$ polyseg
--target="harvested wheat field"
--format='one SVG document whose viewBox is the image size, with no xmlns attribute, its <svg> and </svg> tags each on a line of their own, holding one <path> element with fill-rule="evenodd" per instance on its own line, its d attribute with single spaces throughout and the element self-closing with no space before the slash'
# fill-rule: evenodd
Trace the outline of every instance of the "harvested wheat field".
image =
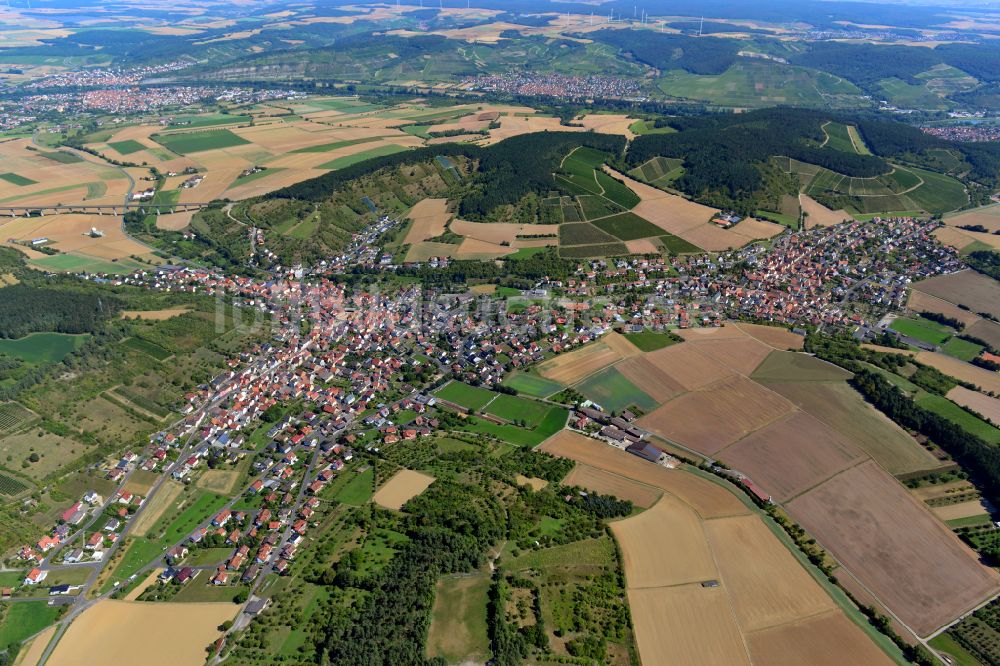
<svg viewBox="0 0 1000 666">
<path fill-rule="evenodd" d="M 578 349 L 555 357 L 540 363 L 537 367 L 539 374 L 546 378 L 568 386 L 576 384 L 583 379 L 608 366 L 622 360 L 622 355 L 613 349 L 603 341 L 597 341 Z"/>
<path fill-rule="evenodd" d="M 664 495 L 653 507 L 636 516 L 611 523 L 612 530 L 622 549 L 623 566 L 629 588 L 661 587 L 700 582 L 718 578 L 718 572 L 701 521 L 691 508 L 670 495 Z M 757 517 L 745 516 L 751 520 L 758 521 Z"/>
<path fill-rule="evenodd" d="M 922 447 L 905 431 L 861 398 L 857 392 L 843 381 L 803 381 L 799 382 L 777 381 L 766 381 L 764 385 L 788 399 L 798 407 L 839 432 L 863 450 L 893 474 L 901 474 L 940 467 L 942 463 Z"/>
<path fill-rule="evenodd" d="M 569 430 L 563 430 L 545 441 L 538 449 L 558 456 L 565 457 L 601 470 L 663 490 L 686 502 L 703 518 L 745 514 L 749 512 L 745 505 L 734 495 L 715 483 L 684 471 L 670 469 L 650 463 L 622 450 Z"/>
<path fill-rule="evenodd" d="M 652 239 L 637 239 L 624 242 L 629 254 L 644 255 L 656 255 L 661 254 L 662 250 L 661 246 L 657 245 Z"/>
<path fill-rule="evenodd" d="M 853 219 L 851 215 L 842 209 L 834 211 L 828 208 L 818 202 L 806 194 L 799 194 L 799 204 L 803 212 L 807 215 L 805 219 L 806 227 L 810 229 L 819 226 L 823 227 L 836 225 Z"/>
<path fill-rule="evenodd" d="M 919 362 L 937 369 L 946 374 L 974 385 L 987 392 L 1000 393 L 1000 373 L 984 369 L 965 362 L 940 352 L 928 352 L 922 351 L 917 354 L 916 359 Z"/>
<path fill-rule="evenodd" d="M 435 479 L 431 476 L 407 469 L 402 469 L 377 490 L 372 499 L 375 503 L 386 508 L 400 510 L 409 500 L 423 492 Z"/>
<path fill-rule="evenodd" d="M 958 305 L 965 305 L 975 312 L 986 312 L 1000 318 L 1000 284 L 988 277 L 969 269 L 955 273 L 937 276 L 912 284 L 912 290 L 929 294 Z"/>
<path fill-rule="evenodd" d="M 693 346 L 698 351 L 712 360 L 722 364 L 734 372 L 745 375 L 751 374 L 768 356 L 773 350 L 770 346 L 750 338 L 741 339 L 715 340 L 708 339 L 697 342 L 687 342 L 683 344 Z"/>
<path fill-rule="evenodd" d="M 654 665 L 663 664 L 693 665 L 700 664 L 726 666 L 751 663 L 731 610 L 728 595 L 722 588 L 705 588 L 696 584 L 669 588 L 629 589 L 628 598 L 634 625 L 636 640 L 642 663 Z"/>
<path fill-rule="evenodd" d="M 835 608 L 834 602 L 799 562 L 755 514 L 706 521 L 705 530 L 721 574 L 723 583 L 732 599 L 738 625 L 746 632 L 795 621 L 803 617 Z"/>
<path fill-rule="evenodd" d="M 617 370 L 637 387 L 642 387 L 642 390 L 659 403 L 665 402 L 684 392 L 685 388 L 664 371 L 654 365 L 644 356 L 626 360 L 616 366 Z"/>
<path fill-rule="evenodd" d="M 989 511 L 981 499 L 931 508 L 931 510 L 941 521 L 946 521 L 967 518 L 977 516 L 987 516 Z"/>
<path fill-rule="evenodd" d="M 745 323 L 733 323 L 732 325 L 752 338 L 772 347 L 777 350 L 802 350 L 804 343 L 804 337 L 795 333 L 784 327 L 779 327 Z"/>
<path fill-rule="evenodd" d="M 790 402 L 746 378 L 735 376 L 720 381 L 697 391 L 681 395 L 638 420 L 639 425 L 670 441 L 674 441 L 706 455 L 713 455 L 735 441 L 791 412 L 794 408 Z"/>
<path fill-rule="evenodd" d="M 993 249 L 1000 249 L 1000 237 L 991 233 L 974 232 L 949 226 L 943 226 L 934 231 L 932 235 L 938 239 L 941 243 L 951 246 L 959 250 L 975 243 L 981 243 L 986 245 Z"/>
<path fill-rule="evenodd" d="M 976 555 L 889 475 L 872 461 L 847 470 L 787 504 L 791 515 L 854 576 L 920 636 L 926 636 L 984 600 L 1000 592 L 1000 574 L 980 563 Z"/>
<path fill-rule="evenodd" d="M 577 486 L 589 491 L 607 495 L 611 495 L 623 500 L 631 501 L 635 505 L 642 508 L 648 508 L 654 504 L 662 494 L 658 489 L 601 469 L 578 463 L 566 478 L 561 483 L 566 486 Z"/>
<path fill-rule="evenodd" d="M 601 341 L 614 351 L 626 359 L 638 356 L 642 354 L 640 350 L 626 338 L 622 335 L 616 332 L 610 332 L 601 338 Z"/>
<path fill-rule="evenodd" d="M 497 244 L 505 242 L 514 243 L 518 236 L 558 235 L 558 225 L 525 224 L 505 223 L 488 223 L 472 222 L 455 219 L 450 226 L 450 230 L 455 233 L 469 238 Z"/>
<path fill-rule="evenodd" d="M 869 639 L 862 630 L 841 612 L 833 611 L 803 619 L 802 621 L 762 630 L 750 634 L 747 639 L 751 657 L 754 664 L 765 664 L 769 666 L 800 666 L 805 663 L 814 666 L 841 666 L 851 664 L 868 666 L 889 665 L 895 663 Z"/>
<path fill-rule="evenodd" d="M 1000 399 L 994 398 L 979 392 L 968 389 L 960 386 L 956 386 L 947 393 L 946 397 L 950 400 L 979 414 L 988 419 L 994 423 L 1000 423 Z"/>
<path fill-rule="evenodd" d="M 157 216 L 156 223 L 157 228 L 169 231 L 179 231 L 188 227 L 195 212 L 195 210 L 175 213 L 161 214 Z"/>
<path fill-rule="evenodd" d="M 718 362 L 699 352 L 696 345 L 690 344 L 678 344 L 645 354 L 643 358 L 656 368 L 662 371 L 673 381 L 677 383 L 687 390 L 695 390 L 733 375 L 733 371 Z"/>
<path fill-rule="evenodd" d="M 100 655 L 100 662 L 110 664 L 135 663 L 136 655 L 142 655 L 143 666 L 202 666 L 205 661 L 205 647 L 221 636 L 217 627 L 237 614 L 239 607 L 231 603 L 152 603 L 103 600 L 88 609 L 73 621 L 55 649 L 47 663 L 53 666 L 89 666 L 94 663 L 94 655 Z"/>
<path fill-rule="evenodd" d="M 150 254 L 150 248 L 129 238 L 122 229 L 120 222 L 113 217 L 93 214 L 61 214 L 34 218 L 16 218 L 0 225 L 0 233 L 8 245 L 19 247 L 5 240 L 29 241 L 34 238 L 45 237 L 50 239 L 49 246 L 68 253 L 72 252 L 109 259 L 125 258 L 133 255 L 144 256 Z M 104 235 L 92 238 L 89 233 L 94 227 Z"/>
<path fill-rule="evenodd" d="M 947 216 L 944 220 L 946 225 L 953 226 L 984 226 L 991 234 L 1000 230 L 1000 203 L 969 210 L 954 216 Z"/>
<path fill-rule="evenodd" d="M 134 521 L 130 535 L 139 537 L 145 536 L 157 521 L 179 496 L 184 486 L 172 480 L 167 480 L 160 489 L 148 502 L 143 511 Z"/>
<path fill-rule="evenodd" d="M 466 260 L 476 260 L 485 261 L 499 258 L 518 251 L 516 247 L 501 245 L 471 238 L 464 238 L 453 256 L 455 259 Z"/>
<path fill-rule="evenodd" d="M 146 311 L 132 310 L 122 311 L 119 315 L 124 319 L 139 319 L 151 321 L 160 321 L 165 320 L 191 312 L 191 308 L 187 307 L 176 308 Z"/>
<path fill-rule="evenodd" d="M 810 415 L 796 411 L 790 416 L 753 433 L 718 453 L 719 458 L 750 477 L 779 501 L 785 501 L 855 464 L 869 458 L 847 438 Z"/>
<path fill-rule="evenodd" d="M 445 233 L 446 226 L 452 215 L 447 210 L 447 200 L 442 198 L 433 199 L 429 198 L 422 200 L 412 207 L 406 216 L 412 223 L 403 243 L 412 244 L 440 236 Z"/>
<path fill-rule="evenodd" d="M 454 244 L 437 242 L 424 241 L 419 243 L 413 244 L 408 251 L 404 259 L 405 262 L 423 262 L 428 260 L 433 257 L 452 257 L 457 251 L 459 246 Z"/>
</svg>

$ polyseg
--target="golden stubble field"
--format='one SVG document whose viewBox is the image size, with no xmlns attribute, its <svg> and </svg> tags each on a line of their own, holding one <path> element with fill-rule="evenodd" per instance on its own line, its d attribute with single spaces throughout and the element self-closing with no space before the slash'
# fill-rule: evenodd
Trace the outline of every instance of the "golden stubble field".
<svg viewBox="0 0 1000 666">
<path fill-rule="evenodd" d="M 17 183 L 0 178 L 0 206 L 44 206 L 81 204 L 86 205 L 121 205 L 128 190 L 129 183 L 127 177 L 118 169 L 84 153 L 58 149 L 33 146 L 30 139 L 15 139 L 0 143 L 0 174 L 11 175 Z M 60 150 L 78 157 L 78 161 L 64 163 L 46 156 L 61 154 Z M 32 182 L 19 181 L 17 177 L 28 180 Z"/>
<path fill-rule="evenodd" d="M 436 479 L 428 475 L 408 469 L 402 469 L 377 490 L 372 499 L 375 503 L 385 508 L 400 510 L 409 500 L 423 492 Z"/>
<path fill-rule="evenodd" d="M 234 618 L 240 607 L 231 603 L 154 603 L 108 600 L 103 600 L 91 607 L 74 620 L 54 650 L 48 663 L 54 666 L 89 666 L 96 663 L 117 664 L 141 663 L 145 666 L 201 666 L 205 660 L 205 648 L 220 636 L 217 626 Z"/>
</svg>

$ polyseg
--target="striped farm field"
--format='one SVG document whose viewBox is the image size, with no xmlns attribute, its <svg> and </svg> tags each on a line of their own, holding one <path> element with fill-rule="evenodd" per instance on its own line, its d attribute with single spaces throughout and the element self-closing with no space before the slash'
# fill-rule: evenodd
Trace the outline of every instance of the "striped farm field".
<svg viewBox="0 0 1000 666">
<path fill-rule="evenodd" d="M 439 399 L 461 406 L 471 411 L 478 411 L 498 395 L 486 389 L 475 387 L 456 381 L 452 381 L 433 393 Z"/>
</svg>

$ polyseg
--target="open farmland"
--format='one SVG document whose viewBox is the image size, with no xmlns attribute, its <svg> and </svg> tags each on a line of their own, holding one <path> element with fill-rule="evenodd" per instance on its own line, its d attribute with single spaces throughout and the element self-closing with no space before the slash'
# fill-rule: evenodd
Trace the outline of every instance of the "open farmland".
<svg viewBox="0 0 1000 666">
<path fill-rule="evenodd" d="M 451 214 L 447 210 L 447 199 L 424 199 L 414 206 L 405 217 L 412 221 L 408 232 L 403 243 L 413 244 L 443 235 L 447 224 L 451 218 Z"/>
<path fill-rule="evenodd" d="M 945 216 L 944 220 L 947 225 L 956 227 L 967 226 L 981 226 L 987 229 L 991 234 L 1000 230 L 1000 204 L 993 204 L 991 205 L 972 209 L 953 215 Z"/>
<path fill-rule="evenodd" d="M 850 466 L 867 459 L 863 452 L 844 436 L 808 414 L 796 412 L 790 416 L 757 431 L 719 452 L 718 456 L 735 468 L 747 474 L 780 501 L 785 501 Z"/>
<path fill-rule="evenodd" d="M 402 469 L 375 492 L 372 499 L 375 503 L 388 509 L 400 510 L 409 500 L 423 492 L 435 479 L 430 476 L 410 470 Z"/>
<path fill-rule="evenodd" d="M 979 387 L 982 391 L 1000 393 L 1000 374 L 976 366 L 940 352 L 922 352 L 917 353 L 916 360 L 919 362 L 937 369 L 946 374 Z"/>
<path fill-rule="evenodd" d="M 93 663 L 93 655 L 99 653 L 107 663 L 132 663 L 136 654 L 143 654 L 142 662 L 149 666 L 201 666 L 205 660 L 205 647 L 219 636 L 218 626 L 236 615 L 238 607 L 231 603 L 151 603 L 103 600 L 88 609 L 73 621 L 54 651 L 48 663 L 54 666 L 83 666 Z"/>
<path fill-rule="evenodd" d="M 571 385 L 618 361 L 622 360 L 623 356 L 603 341 L 599 341 L 540 363 L 537 367 L 539 374 L 548 379 L 564 385 Z"/>
<path fill-rule="evenodd" d="M 587 490 L 613 496 L 630 501 L 642 508 L 647 508 L 653 505 L 660 497 L 662 493 L 658 489 L 616 474 L 584 464 L 578 463 L 567 477 L 563 479 L 562 484 L 568 486 L 578 486 Z"/>
<path fill-rule="evenodd" d="M 140 265 L 127 259 L 133 255 L 153 260 L 150 248 L 132 239 L 125 234 L 119 221 L 112 217 L 93 214 L 62 214 L 41 217 L 13 218 L 0 223 L 0 231 L 6 244 L 13 247 L 21 247 L 11 241 L 29 241 L 35 238 L 46 237 L 51 241 L 47 245 L 66 254 L 32 257 L 31 262 L 49 270 L 58 271 L 61 263 L 71 260 L 64 269 L 69 271 L 90 270 L 105 270 L 110 272 L 135 270 Z M 99 237 L 91 237 L 90 232 L 94 227 L 104 234 Z M 121 263 L 121 269 L 116 269 L 116 263 Z"/>
<path fill-rule="evenodd" d="M 930 278 L 913 284 L 913 290 L 928 294 L 958 305 L 965 305 L 975 312 L 986 312 L 996 317 L 1000 317 L 1000 283 L 970 269 L 959 272 Z"/>
<path fill-rule="evenodd" d="M 0 205 L 33 206 L 82 204 L 87 205 L 104 204 L 121 205 L 129 188 L 128 178 L 123 171 L 84 154 L 65 152 L 46 153 L 34 148 L 29 139 L 17 139 L 0 143 L 0 159 L 3 163 L 3 175 L 0 179 Z"/>
<path fill-rule="evenodd" d="M 788 506 L 792 516 L 848 569 L 850 573 L 869 589 L 919 635 L 925 636 L 987 598 L 1000 592 L 1000 575 L 979 563 L 977 557 L 894 480 L 873 463 L 869 462 L 847 470 L 792 501 Z"/>
<path fill-rule="evenodd" d="M 712 455 L 751 432 L 776 420 L 793 409 L 792 404 L 744 377 L 731 377 L 696 391 L 679 396 L 637 421 L 643 427 L 663 437 L 707 455 Z"/>
<path fill-rule="evenodd" d="M 834 211 L 824 206 L 811 197 L 805 194 L 799 194 L 799 202 L 801 209 L 806 215 L 805 222 L 807 228 L 812 228 L 818 226 L 830 226 L 838 224 L 846 220 L 851 220 L 852 216 L 842 209 Z"/>
<path fill-rule="evenodd" d="M 979 414 L 988 419 L 994 423 L 1000 423 L 1000 399 L 988 396 L 982 393 L 965 388 L 961 386 L 956 386 L 947 393 L 946 397 L 950 400 Z"/>
<path fill-rule="evenodd" d="M 634 458 L 626 465 L 629 454 L 567 431 L 541 447 L 552 453 L 588 458 L 608 468 L 603 473 L 630 479 L 666 481 L 685 477 L 705 483 L 695 494 L 680 486 L 666 487 L 666 493 L 650 510 L 610 525 L 621 548 L 629 600 L 639 652 L 643 663 L 667 664 L 680 663 L 769 664 L 754 657 L 748 647 L 757 631 L 802 633 L 802 618 L 829 618 L 806 632 L 822 632 L 830 622 L 837 625 L 842 644 L 839 650 L 862 656 L 865 664 L 892 663 L 855 624 L 846 618 L 819 584 L 755 514 L 750 513 L 727 489 L 684 472 L 672 471 Z M 799 663 L 813 649 L 807 639 L 788 646 L 794 653 L 784 655 L 792 663 Z M 719 502 L 734 500 L 733 513 L 705 512 L 708 496 Z"/>
<path fill-rule="evenodd" d="M 853 442 L 893 474 L 902 474 L 939 467 L 941 463 L 898 426 L 862 399 L 858 393 L 843 381 L 767 381 L 754 377 L 770 389 L 790 400 L 799 408 L 846 436 Z"/>
</svg>

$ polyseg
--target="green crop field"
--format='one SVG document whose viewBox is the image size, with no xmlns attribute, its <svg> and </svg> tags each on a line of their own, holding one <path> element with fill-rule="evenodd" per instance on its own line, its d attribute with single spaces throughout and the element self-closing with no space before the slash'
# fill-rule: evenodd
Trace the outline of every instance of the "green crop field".
<svg viewBox="0 0 1000 666">
<path fill-rule="evenodd" d="M 571 259 L 598 258 L 629 255 L 629 252 L 624 243 L 603 243 L 587 245 L 565 246 L 561 246 L 559 250 L 559 255 L 564 258 Z"/>
<path fill-rule="evenodd" d="M 537 445 L 560 430 L 565 426 L 568 416 L 567 410 L 559 407 L 550 407 L 548 411 L 537 427 L 530 429 L 523 428 L 513 425 L 501 425 L 475 417 L 470 417 L 461 423 L 461 429 L 476 433 L 487 434 L 517 446 L 532 447 Z"/>
<path fill-rule="evenodd" d="M 893 321 L 890 327 L 901 334 L 931 344 L 940 345 L 946 342 L 955 331 L 943 325 L 923 317 L 919 317 L 915 319 L 898 318 Z"/>
<path fill-rule="evenodd" d="M 33 635 L 55 622 L 62 612 L 62 608 L 55 606 L 49 606 L 47 601 L 20 602 L 7 604 L 2 622 L 0 622 L 0 649 L 5 649 L 24 640 Z"/>
<path fill-rule="evenodd" d="M 968 362 L 977 357 L 983 352 L 984 347 L 973 342 L 956 337 L 954 337 L 949 340 L 941 347 L 941 351 L 949 355 L 964 361 Z"/>
<path fill-rule="evenodd" d="M 850 153 L 857 153 L 848 126 L 840 123 L 830 122 L 823 125 L 823 130 L 826 134 L 828 139 L 825 147 Z"/>
<path fill-rule="evenodd" d="M 408 150 L 406 147 L 393 144 L 381 146 L 351 155 L 340 157 L 320 165 L 316 168 L 334 170 L 341 169 L 372 158 L 390 155 Z"/>
<path fill-rule="evenodd" d="M 249 144 L 251 143 L 227 129 L 218 129 L 206 131 L 151 135 L 151 138 L 173 152 L 182 155 Z"/>
<path fill-rule="evenodd" d="M 355 506 L 359 506 L 367 502 L 373 494 L 374 490 L 374 473 L 373 468 L 369 467 L 360 473 L 353 472 L 350 479 L 333 497 L 339 502 Z"/>
<path fill-rule="evenodd" d="M 562 390 L 562 385 L 539 376 L 523 372 L 515 372 L 508 375 L 503 381 L 503 385 L 507 386 L 521 393 L 537 397 L 546 397 Z"/>
<path fill-rule="evenodd" d="M 677 131 L 670 126 L 656 127 L 654 121 L 638 120 L 633 123 L 629 126 L 630 131 L 637 135 L 672 133 Z"/>
<path fill-rule="evenodd" d="M 437 585 L 427 646 L 428 656 L 441 657 L 449 663 L 486 663 L 490 655 L 490 643 L 487 628 L 487 612 L 488 596 L 491 580 L 489 575 L 483 573 L 476 575 L 449 576 L 441 579 Z"/>
<path fill-rule="evenodd" d="M 630 212 L 626 212 L 594 221 L 593 225 L 604 231 L 625 241 L 658 236 L 663 234 L 663 230 L 644 219 Z"/>
<path fill-rule="evenodd" d="M 935 394 L 921 393 L 915 398 L 915 402 L 920 406 L 960 426 L 969 432 L 992 444 L 1000 444 L 1000 430 L 986 422 L 974 416 L 946 398 Z"/>
<path fill-rule="evenodd" d="M 64 164 L 70 164 L 82 162 L 84 159 L 75 154 L 65 151 L 38 151 L 38 154 L 48 159 Z"/>
<path fill-rule="evenodd" d="M 587 245 L 605 243 L 613 243 L 618 240 L 614 237 L 592 225 L 588 223 L 572 223 L 559 225 L 559 241 L 561 246 L 576 245 Z"/>
<path fill-rule="evenodd" d="M 190 128 L 210 127 L 224 125 L 249 123 L 252 118 L 246 115 L 235 115 L 218 113 L 220 114 L 200 115 L 182 115 L 174 118 L 171 126 L 184 126 Z"/>
<path fill-rule="evenodd" d="M 546 416 L 550 406 L 537 401 L 504 394 L 499 394 L 488 406 L 485 412 L 510 422 L 523 422 L 529 428 L 537 427 Z"/>
<path fill-rule="evenodd" d="M 89 338 L 89 334 L 74 335 L 57 333 L 33 333 L 22 338 L 10 340 L 6 339 L 0 340 L 0 352 L 11 355 L 33 364 L 40 364 L 60 361 L 71 352 L 77 349 Z"/>
<path fill-rule="evenodd" d="M 117 152 L 122 155 L 126 155 L 141 151 L 146 149 L 146 146 L 138 141 L 129 139 L 121 141 L 109 142 L 108 145 Z"/>
<path fill-rule="evenodd" d="M 638 333 L 631 333 L 625 334 L 626 339 L 642 351 L 645 352 L 651 352 L 677 343 L 670 335 L 653 331 L 643 331 Z"/>
<path fill-rule="evenodd" d="M 382 140 L 383 137 L 367 137 L 357 139 L 340 141 L 331 143 L 304 147 L 289 152 L 291 153 L 312 153 L 327 152 L 350 146 L 373 142 Z"/>
<path fill-rule="evenodd" d="M 668 186 L 683 173 L 683 160 L 676 158 L 656 157 L 630 171 L 629 175 L 641 181 L 647 182 L 657 187 L 664 188 Z"/>
<path fill-rule="evenodd" d="M 1 179 L 17 186 L 26 186 L 35 184 L 38 182 L 29 178 L 8 172 L 9 173 L 0 173 L 0 179 Z"/>
<path fill-rule="evenodd" d="M 573 388 L 608 411 L 619 412 L 633 405 L 647 412 L 657 407 L 658 403 L 614 368 L 606 368 L 576 385 Z"/>
<path fill-rule="evenodd" d="M 942 213 L 954 211 L 968 203 L 968 197 L 961 182 L 947 175 L 916 168 L 910 167 L 912 171 L 924 181 L 922 185 L 906 195 L 925 210 L 931 213 Z"/>
<path fill-rule="evenodd" d="M 497 394 L 486 389 L 470 386 L 461 382 L 451 381 L 446 385 L 434 392 L 435 396 L 441 399 L 463 407 L 471 411 L 478 411 L 493 399 Z"/>
<path fill-rule="evenodd" d="M 147 355 L 157 360 L 162 361 L 173 355 L 171 351 L 166 349 L 161 346 L 144 339 L 135 337 L 130 337 L 120 344 L 125 348 L 132 349 Z"/>
<path fill-rule="evenodd" d="M 623 212 L 623 209 L 601 196 L 597 195 L 583 195 L 576 197 L 583 214 L 584 220 L 591 220 L 611 216 Z M 574 220 L 567 218 L 565 222 L 573 222 Z"/>
<path fill-rule="evenodd" d="M 659 237 L 663 246 L 673 254 L 679 254 L 698 253 L 702 251 L 699 247 L 677 236 L 667 234 Z"/>
<path fill-rule="evenodd" d="M 603 171 L 595 170 L 594 173 L 598 183 L 603 190 L 603 196 L 614 203 L 624 208 L 629 209 L 633 208 L 641 202 L 640 198 L 622 182 Z"/>
</svg>

